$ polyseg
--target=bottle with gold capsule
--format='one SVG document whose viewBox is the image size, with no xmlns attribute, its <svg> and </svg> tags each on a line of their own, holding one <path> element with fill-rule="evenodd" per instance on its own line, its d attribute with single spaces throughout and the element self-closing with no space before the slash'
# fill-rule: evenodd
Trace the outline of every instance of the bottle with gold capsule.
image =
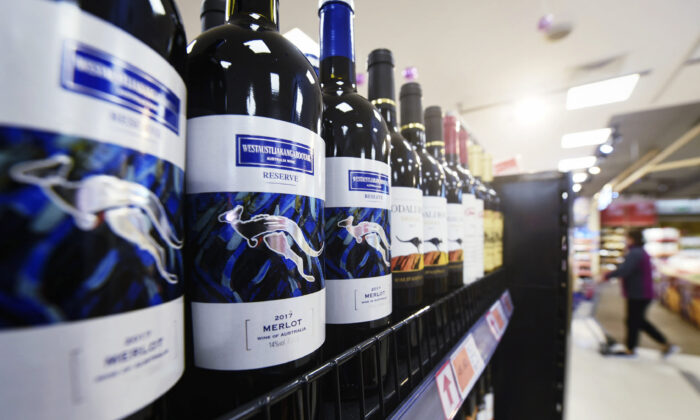
<svg viewBox="0 0 700 420">
<path fill-rule="evenodd" d="M 370 53 L 368 60 L 368 94 L 370 100 L 378 109 L 388 126 L 391 137 L 391 213 L 390 217 L 391 235 L 391 265 L 393 289 L 392 303 L 395 319 L 401 318 L 417 310 L 423 302 L 423 225 L 420 157 L 410 144 L 399 132 L 396 111 L 394 79 L 394 63 L 391 51 L 386 49 L 376 49 Z"/>
<path fill-rule="evenodd" d="M 464 227 L 464 222 L 462 200 L 462 190 L 463 184 L 458 172 L 448 165 L 445 154 L 445 134 L 441 108 L 437 106 L 429 106 L 425 111 L 426 138 L 427 150 L 442 166 L 445 173 L 447 208 L 447 217 L 448 241 L 447 245 L 448 255 L 448 284 L 450 289 L 457 289 L 463 285 L 463 251 L 462 247 Z"/>
<path fill-rule="evenodd" d="M 476 199 L 475 212 L 476 217 L 474 233 L 476 238 L 476 244 L 474 256 L 474 275 L 477 280 L 484 276 L 485 268 L 485 248 L 486 244 L 485 237 L 485 202 L 488 197 L 488 190 L 484 185 L 482 180 L 483 172 L 483 164 L 481 156 L 482 152 L 481 147 L 473 141 L 469 146 L 469 151 L 468 155 L 469 161 L 469 165 L 475 178 L 476 187 L 475 192 Z"/>
<path fill-rule="evenodd" d="M 426 140 L 425 127 L 423 123 L 422 94 L 421 86 L 417 83 L 411 82 L 403 85 L 400 91 L 401 113 L 401 133 L 412 145 L 417 151 L 420 157 L 422 170 L 421 185 L 423 196 L 424 293 L 425 303 L 430 303 L 448 292 L 447 211 L 445 172 L 440 162 L 429 153 L 426 147 Z"/>
</svg>

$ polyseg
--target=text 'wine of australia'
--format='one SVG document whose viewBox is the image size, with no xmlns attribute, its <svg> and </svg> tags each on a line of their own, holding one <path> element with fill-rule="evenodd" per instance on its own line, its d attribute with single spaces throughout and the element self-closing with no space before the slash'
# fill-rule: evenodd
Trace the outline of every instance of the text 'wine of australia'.
<svg viewBox="0 0 700 420">
<path fill-rule="evenodd" d="M 2 224 L 0 239 L 0 378 L 0 404 L 3 418 L 32 419 L 114 419 L 136 413 L 145 419 L 159 409 L 153 403 L 176 382 L 184 370 L 183 319 L 183 206 L 186 118 L 186 93 L 183 79 L 186 39 L 175 4 L 170 0 L 137 1 L 89 0 L 65 2 L 25 0 L 4 4 L 0 20 L 0 35 L 3 39 L 2 74 L 0 78 L 0 216 Z"/>
<path fill-rule="evenodd" d="M 403 84 L 400 91 L 401 113 L 401 133 L 411 144 L 416 150 L 419 155 L 421 163 L 421 187 L 423 194 L 423 230 L 424 274 L 424 293 L 425 303 L 429 303 L 448 292 L 448 257 L 447 208 L 445 174 L 444 170 L 439 161 L 432 156 L 426 148 L 425 127 L 423 123 L 422 94 L 420 84 L 413 82 Z"/>
<path fill-rule="evenodd" d="M 394 63 L 391 51 L 384 49 L 378 49 L 371 52 L 368 59 L 368 90 L 370 102 L 378 108 L 389 128 L 391 137 L 391 267 L 393 286 L 393 306 L 394 316 L 405 317 L 421 306 L 423 299 L 423 231 L 422 192 L 420 188 L 421 165 L 419 155 L 399 132 L 396 111 L 394 79 Z"/>
<path fill-rule="evenodd" d="M 325 107 L 322 122 L 322 135 L 326 142 L 326 197 L 325 228 L 326 246 L 324 250 L 328 293 L 327 317 L 329 346 L 334 353 L 357 343 L 389 322 L 392 308 L 392 290 L 390 266 L 389 212 L 390 204 L 390 141 L 388 129 L 378 110 L 357 93 L 356 86 L 353 31 L 353 1 L 326 1 L 321 3 L 321 80 Z"/>
<path fill-rule="evenodd" d="M 199 415 L 217 415 L 275 386 L 310 367 L 325 339 L 325 282 L 322 255 L 325 249 L 323 226 L 325 190 L 325 144 L 319 134 L 322 100 L 318 78 L 303 54 L 278 32 L 278 0 L 228 0 L 227 23 L 204 32 L 188 46 L 187 83 L 190 99 L 188 108 L 187 245 L 190 279 L 187 293 L 191 320 L 189 339 L 192 369 L 186 375 L 189 392 L 195 396 Z"/>
<path fill-rule="evenodd" d="M 463 285 L 463 248 L 462 250 L 464 226 L 462 196 L 462 181 L 457 172 L 449 167 L 445 158 L 445 147 L 442 112 L 440 106 L 432 106 L 425 109 L 426 143 L 426 149 L 441 165 L 445 173 L 445 180 L 447 204 L 447 223 L 448 235 L 447 239 L 448 259 L 448 285 L 450 289 L 457 289 Z"/>
</svg>

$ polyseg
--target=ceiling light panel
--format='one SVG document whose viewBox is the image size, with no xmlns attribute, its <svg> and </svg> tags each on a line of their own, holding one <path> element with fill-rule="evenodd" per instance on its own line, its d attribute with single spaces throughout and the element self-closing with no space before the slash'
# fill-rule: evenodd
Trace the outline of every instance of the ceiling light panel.
<svg viewBox="0 0 700 420">
<path fill-rule="evenodd" d="M 573 170 L 586 169 L 594 165 L 595 165 L 597 158 L 594 156 L 586 156 L 584 157 L 572 158 L 560 160 L 558 166 L 559 171 L 564 172 L 568 172 Z"/>
<path fill-rule="evenodd" d="M 603 144 L 608 140 L 612 131 L 610 128 L 604 128 L 602 129 L 598 129 L 580 132 L 565 134 L 561 140 L 561 147 L 566 149 Z"/>
<path fill-rule="evenodd" d="M 571 110 L 584 108 L 625 101 L 629 99 L 640 77 L 640 74 L 635 74 L 609 79 L 570 88 L 567 93 L 566 109 Z"/>
</svg>

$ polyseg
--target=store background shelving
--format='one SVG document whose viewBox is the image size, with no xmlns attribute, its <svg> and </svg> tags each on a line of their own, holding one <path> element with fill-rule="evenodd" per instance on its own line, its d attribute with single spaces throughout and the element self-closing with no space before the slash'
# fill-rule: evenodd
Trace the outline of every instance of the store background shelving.
<svg viewBox="0 0 700 420">
<path fill-rule="evenodd" d="M 605 227 L 601 229 L 600 250 L 600 255 L 601 267 L 606 271 L 614 270 L 620 264 L 624 261 L 624 257 L 626 228 L 618 226 L 619 227 Z"/>
</svg>

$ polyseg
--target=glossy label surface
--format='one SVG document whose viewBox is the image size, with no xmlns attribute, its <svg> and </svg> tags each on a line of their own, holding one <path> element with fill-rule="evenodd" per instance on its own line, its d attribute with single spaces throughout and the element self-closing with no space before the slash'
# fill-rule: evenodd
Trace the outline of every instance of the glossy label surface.
<svg viewBox="0 0 700 420">
<path fill-rule="evenodd" d="M 380 318 L 391 314 L 391 254 L 389 220 L 390 197 L 388 184 L 390 171 L 388 164 L 368 159 L 339 157 L 325 159 L 328 170 L 326 191 L 327 195 L 325 222 L 326 247 L 324 252 L 328 291 L 327 322 L 335 324 L 362 322 Z"/>
<path fill-rule="evenodd" d="M 189 211 L 187 215 L 190 228 L 188 241 L 192 254 L 191 290 L 195 365 L 206 368 L 220 370 L 242 370 L 268 367 L 292 361 L 311 353 L 321 346 L 325 337 L 325 281 L 321 256 L 325 247 L 323 235 L 324 199 L 323 180 L 325 144 L 318 135 L 297 125 L 269 118 L 235 115 L 216 115 L 190 119 L 188 123 L 188 166 L 192 169 L 187 177 Z"/>
<path fill-rule="evenodd" d="M 423 255 L 423 202 L 422 192 L 419 188 L 391 187 L 391 194 L 391 269 L 396 287 L 402 287 L 403 283 L 418 283 L 422 282 L 422 276 L 412 277 L 410 273 L 420 272 L 424 268 Z"/>
<path fill-rule="evenodd" d="M 175 383 L 184 370 L 183 343 L 183 210 L 185 131 L 184 105 L 186 100 L 184 83 L 174 69 L 150 47 L 120 29 L 78 9 L 73 3 L 26 0 L 8 5 L 0 17 L 0 32 L 4 47 L 3 74 L 0 78 L 0 148 L 3 158 L 0 167 L 0 216 L 3 220 L 0 238 L 0 266 L 4 281 L 0 283 L 0 377 L 14 379 L 0 385 L 0 403 L 7 418 L 36 418 L 110 419 L 124 417 L 159 397 Z M 28 29 L 27 22 L 41 22 Z"/>
<path fill-rule="evenodd" d="M 445 266 L 448 262 L 448 239 L 447 216 L 447 201 L 445 197 L 423 196 L 423 203 L 424 228 L 423 241 L 425 266 Z"/>
</svg>

